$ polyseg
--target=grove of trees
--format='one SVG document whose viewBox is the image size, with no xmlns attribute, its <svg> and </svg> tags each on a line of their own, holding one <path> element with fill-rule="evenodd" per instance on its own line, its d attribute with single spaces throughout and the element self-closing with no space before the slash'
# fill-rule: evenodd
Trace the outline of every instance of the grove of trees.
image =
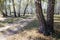
<svg viewBox="0 0 60 40">
<path fill-rule="evenodd" d="M 32 8 L 36 8 L 36 14 L 39 22 L 39 32 L 44 34 L 44 35 L 51 35 L 55 33 L 55 30 L 54 30 L 54 8 L 55 8 L 55 0 L 47 0 L 48 5 L 47 5 L 47 11 L 46 14 L 47 14 L 46 18 L 44 17 L 44 13 L 43 14 L 42 3 L 41 4 L 42 0 L 23 0 L 23 1 L 22 0 L 18 0 L 18 3 L 16 5 L 15 0 L 0 0 L 0 11 L 2 13 L 3 17 L 7 17 L 10 16 L 11 17 L 12 16 L 12 12 L 14 17 L 20 17 L 21 16 L 21 9 L 22 9 L 22 7 L 25 7 L 23 8 L 24 10 L 23 10 L 23 13 L 22 13 L 23 15 L 22 16 L 25 16 L 28 11 L 27 10 L 29 6 L 32 7 L 30 10 L 32 10 L 30 14 L 32 14 L 33 13 L 33 9 Z M 24 3 L 24 1 L 27 1 L 27 3 L 26 2 Z M 18 7 L 15 6 L 18 4 Z M 9 5 L 7 5 L 9 1 Z M 34 1 L 35 1 L 35 4 L 34 4 Z M 8 12 L 8 9 L 9 9 L 9 12 Z M 18 12 L 16 11 L 18 9 Z M 13 6 L 11 7 L 11 5 Z M 10 15 L 8 15 L 9 13 Z M 18 8 L 16 9 L 16 8 Z M 44 1 L 44 0 L 43 0 Z M 26 4 L 25 4 L 26 3 Z M 13 8 L 13 9 L 12 8 Z"/>
<path fill-rule="evenodd" d="M 33 0 L 32 1 L 30 0 L 16 0 L 18 1 L 14 0 L 0 0 L 0 8 L 1 6 L 0 10 L 2 13 L 4 18 L 5 17 L 12 16 L 13 15 L 15 17 L 20 17 L 21 15 L 22 13 L 23 15 L 24 17 L 27 11 L 28 13 L 27 8 L 28 10 L 29 8 L 28 7 L 30 6 L 31 7 L 35 6 L 34 5 Z M 21 14 L 21 8 L 23 11 Z M 34 10 L 32 9 L 30 9 L 30 10 Z M 32 4 L 33 6 L 31 6 Z M 26 2 L 26 3 L 25 4 L 25 2 Z M 30 4 L 30 2 L 31 2 L 31 3 Z M 32 13 L 32 12 L 31 11 L 31 13 Z M 10 15 L 9 16 L 9 14 L 10 14 Z"/>
</svg>

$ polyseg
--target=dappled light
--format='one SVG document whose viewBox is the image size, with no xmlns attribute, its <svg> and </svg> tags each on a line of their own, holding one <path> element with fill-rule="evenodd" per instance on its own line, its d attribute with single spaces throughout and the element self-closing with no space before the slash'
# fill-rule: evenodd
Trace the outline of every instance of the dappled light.
<svg viewBox="0 0 60 40">
<path fill-rule="evenodd" d="M 60 40 L 60 9 L 59 11 L 60 7 L 59 4 L 60 6 L 60 1 L 58 0 L 0 0 L 0 40 Z"/>
</svg>

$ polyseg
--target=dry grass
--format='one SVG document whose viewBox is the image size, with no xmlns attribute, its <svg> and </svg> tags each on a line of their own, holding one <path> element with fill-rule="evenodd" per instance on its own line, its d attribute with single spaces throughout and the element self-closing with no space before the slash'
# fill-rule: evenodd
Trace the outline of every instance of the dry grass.
<svg viewBox="0 0 60 40">
<path fill-rule="evenodd" d="M 7 38 L 7 40 L 53 40 L 55 39 L 49 36 L 45 36 L 42 34 L 38 33 L 36 29 L 32 29 L 34 30 L 28 30 L 30 31 L 26 30 L 18 34 L 16 34 Z"/>
<path fill-rule="evenodd" d="M 29 24 L 24 28 L 22 32 L 20 32 L 17 34 L 12 35 L 7 37 L 7 40 L 60 40 L 60 23 L 59 22 L 55 22 L 54 28 L 56 28 L 54 29 L 59 31 L 56 31 L 57 35 L 53 35 L 53 37 L 51 36 L 44 36 L 44 35 L 40 33 L 39 34 L 37 30 L 38 28 L 38 22 L 39 21 L 35 20 Z M 58 18 L 59 20 L 56 21 L 60 21 L 60 19 Z M 57 18 L 57 17 L 56 16 L 56 18 Z"/>
<path fill-rule="evenodd" d="M 59 31 L 60 27 L 58 25 L 60 25 L 60 23 L 55 23 L 55 28 L 54 26 L 55 30 L 57 30 L 57 29 L 59 30 L 57 31 L 56 32 L 56 35 L 50 36 L 44 36 L 43 34 L 39 33 L 38 32 L 37 28 L 38 30 L 38 22 L 39 21 L 35 20 L 29 24 L 23 29 L 25 31 L 20 32 L 17 34 L 7 37 L 7 40 L 60 40 L 60 31 Z M 59 29 L 58 28 L 58 26 L 59 28 Z"/>
</svg>

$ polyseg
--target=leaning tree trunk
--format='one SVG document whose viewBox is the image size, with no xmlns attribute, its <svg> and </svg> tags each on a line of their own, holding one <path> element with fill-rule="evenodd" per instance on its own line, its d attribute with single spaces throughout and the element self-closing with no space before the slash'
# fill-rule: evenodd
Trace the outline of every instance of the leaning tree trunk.
<svg viewBox="0 0 60 40">
<path fill-rule="evenodd" d="M 47 27 L 49 32 L 52 33 L 54 32 L 54 27 L 53 29 L 54 23 L 54 10 L 55 0 L 48 0 L 48 4 L 47 13 Z"/>
<path fill-rule="evenodd" d="M 2 13 L 3 17 L 6 17 L 6 15 L 3 11 L 3 7 L 1 3 L 0 8 L 0 12 Z"/>
<path fill-rule="evenodd" d="M 45 35 L 49 35 L 47 29 L 46 30 L 47 27 L 45 19 L 42 11 L 41 0 L 36 0 L 35 3 L 36 9 L 36 13 L 39 23 L 39 28 L 40 26 L 39 31 L 39 32 L 45 34 Z"/>
<path fill-rule="evenodd" d="M 13 8 L 14 12 L 14 16 L 17 17 L 15 7 L 14 0 L 12 0 Z"/>
<path fill-rule="evenodd" d="M 6 15 L 3 11 L 3 10 L 0 9 L 0 10 L 2 13 L 3 17 L 6 17 Z"/>
<path fill-rule="evenodd" d="M 25 8 L 23 16 L 25 16 L 27 7 L 28 7 L 28 2 Z"/>
</svg>

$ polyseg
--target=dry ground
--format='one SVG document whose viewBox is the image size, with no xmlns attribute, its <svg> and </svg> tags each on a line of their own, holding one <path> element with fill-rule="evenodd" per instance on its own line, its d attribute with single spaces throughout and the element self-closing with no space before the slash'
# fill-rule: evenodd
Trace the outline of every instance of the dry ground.
<svg viewBox="0 0 60 40">
<path fill-rule="evenodd" d="M 60 27 L 59 27 L 60 23 L 55 22 L 55 24 L 56 26 L 54 26 L 55 30 L 58 30 L 56 31 L 56 34 L 53 35 L 50 35 L 50 36 L 44 36 L 43 34 L 40 33 L 38 33 L 38 21 L 37 20 L 35 20 L 26 26 L 25 28 L 24 27 L 22 32 L 20 32 L 18 34 L 14 34 L 14 35 L 7 37 L 7 40 L 60 40 Z M 59 28 L 59 29 L 58 29 Z"/>
<path fill-rule="evenodd" d="M 45 36 L 42 34 L 40 34 L 36 31 L 38 30 L 32 29 L 34 30 L 26 30 L 18 34 L 13 35 L 8 37 L 7 40 L 53 40 L 55 39 L 49 36 Z"/>
<path fill-rule="evenodd" d="M 39 29 L 38 25 L 38 21 L 36 20 L 34 20 L 34 21 L 30 23 L 26 26 L 20 31 L 16 34 L 11 35 L 7 36 L 7 40 L 60 40 L 60 16 L 56 15 L 58 16 L 55 16 L 54 20 L 55 19 L 54 27 L 56 31 L 56 34 L 54 35 L 46 36 L 42 35 L 44 34 L 38 33 L 38 27 Z M 8 23 L 12 22 L 13 21 L 8 21 Z"/>
</svg>

